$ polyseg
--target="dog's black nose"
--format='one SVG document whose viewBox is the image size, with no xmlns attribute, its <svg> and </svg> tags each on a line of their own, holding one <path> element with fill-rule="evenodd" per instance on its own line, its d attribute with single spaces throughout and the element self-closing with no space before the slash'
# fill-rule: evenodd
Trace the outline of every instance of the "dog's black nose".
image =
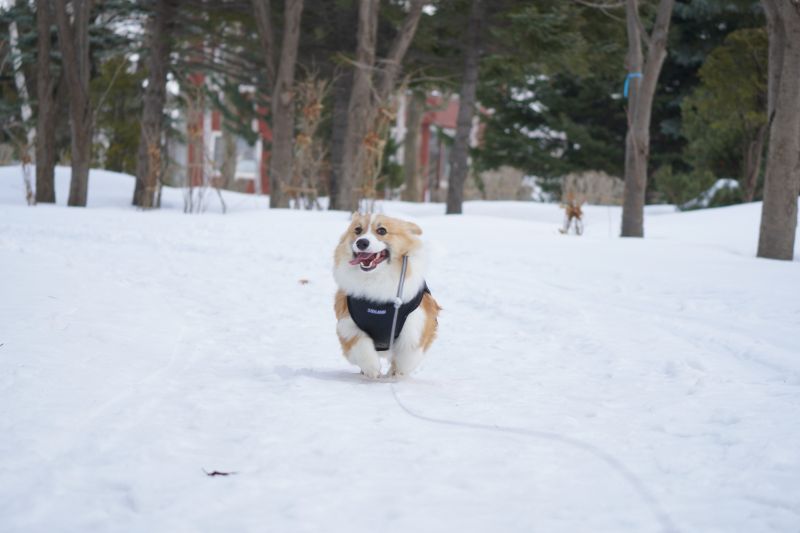
<svg viewBox="0 0 800 533">
<path fill-rule="evenodd" d="M 360 250 L 365 250 L 370 244 L 367 238 L 361 238 L 356 241 L 356 247 Z"/>
</svg>

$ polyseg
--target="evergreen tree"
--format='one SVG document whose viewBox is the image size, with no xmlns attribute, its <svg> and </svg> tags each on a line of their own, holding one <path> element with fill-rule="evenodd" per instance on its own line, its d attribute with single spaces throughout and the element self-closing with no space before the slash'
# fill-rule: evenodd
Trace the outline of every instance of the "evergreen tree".
<svg viewBox="0 0 800 533">
<path fill-rule="evenodd" d="M 699 72 L 701 83 L 683 102 L 683 133 L 688 140 L 687 155 L 696 172 L 711 171 L 715 176 L 739 178 L 743 201 L 751 201 L 755 198 L 767 131 L 767 34 L 765 28 L 738 30 L 728 35 L 724 44 L 711 52 Z"/>
<path fill-rule="evenodd" d="M 479 94 L 480 102 L 491 111 L 482 117 L 486 124 L 482 146 L 476 152 L 478 167 L 487 169 L 509 164 L 538 177 L 545 190 L 558 194 L 560 190 L 560 178 L 567 173 L 584 170 L 602 170 L 614 175 L 621 175 L 626 124 L 624 110 L 619 103 L 621 88 L 618 73 L 618 62 L 623 53 L 624 32 L 617 21 L 596 10 L 583 6 L 562 4 L 560 14 L 529 10 L 526 15 L 537 36 L 552 36 L 547 40 L 543 40 L 526 56 L 517 56 L 509 60 L 500 55 L 484 77 Z"/>
<path fill-rule="evenodd" d="M 91 83 L 92 100 L 96 110 L 95 121 L 99 139 L 95 144 L 93 164 L 109 170 L 135 175 L 136 171 L 136 149 L 139 141 L 140 129 L 140 121 L 130 119 L 141 115 L 141 88 L 144 78 L 144 71 L 131 62 L 127 54 L 116 54 L 98 66 L 98 73 Z"/>
</svg>

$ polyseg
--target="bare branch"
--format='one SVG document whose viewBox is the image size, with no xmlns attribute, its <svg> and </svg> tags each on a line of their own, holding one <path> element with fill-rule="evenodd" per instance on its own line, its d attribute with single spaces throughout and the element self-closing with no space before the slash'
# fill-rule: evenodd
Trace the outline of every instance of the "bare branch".
<svg viewBox="0 0 800 533">
<path fill-rule="evenodd" d="M 612 14 L 607 10 L 612 9 L 617 9 L 623 7 L 625 3 L 624 0 L 620 0 L 616 2 L 594 2 L 586 0 L 572 0 L 581 5 L 595 9 L 597 9 L 607 17 L 620 22 L 624 22 L 623 18 Z"/>
<path fill-rule="evenodd" d="M 647 31 L 642 22 L 637 9 L 637 10 L 634 10 L 633 15 L 635 19 L 636 24 L 638 25 L 640 36 L 644 42 L 645 46 L 650 49 L 652 43 L 651 38 Z"/>
<path fill-rule="evenodd" d="M 624 0 L 613 1 L 599 2 L 592 1 L 586 0 L 572 0 L 575 2 L 584 6 L 594 8 L 605 10 L 606 9 L 614 9 L 623 7 L 625 3 Z"/>
<path fill-rule="evenodd" d="M 411 0 L 408 13 L 394 41 L 391 46 L 389 54 L 382 62 L 386 65 L 379 89 L 378 96 L 380 100 L 385 100 L 394 87 L 397 77 L 399 73 L 402 61 L 415 35 L 417 26 L 419 22 L 424 4 L 424 0 Z"/>
<path fill-rule="evenodd" d="M 275 84 L 276 76 L 274 57 L 275 53 L 274 34 L 271 19 L 271 9 L 270 0 L 252 0 L 253 10 L 261 43 L 261 50 L 266 70 L 267 78 L 267 84 L 270 88 Z"/>
<path fill-rule="evenodd" d="M 127 58 L 123 58 L 123 59 L 113 75 L 109 83 L 104 92 L 99 99 L 92 117 L 95 121 L 109 93 L 116 81 L 123 68 L 127 65 Z"/>
<path fill-rule="evenodd" d="M 660 0 L 653 29 L 649 37 L 649 45 L 656 41 L 666 40 L 675 0 Z"/>
</svg>

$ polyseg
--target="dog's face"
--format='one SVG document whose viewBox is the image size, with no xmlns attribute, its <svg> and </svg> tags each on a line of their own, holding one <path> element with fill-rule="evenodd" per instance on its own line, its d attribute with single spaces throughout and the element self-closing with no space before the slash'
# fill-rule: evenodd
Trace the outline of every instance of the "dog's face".
<svg viewBox="0 0 800 533">
<path fill-rule="evenodd" d="M 370 215 L 354 213 L 350 224 L 347 230 L 342 236 L 336 250 L 335 259 L 338 268 L 346 267 L 367 274 L 386 269 L 391 265 L 394 258 L 400 259 L 405 255 L 411 254 L 421 246 L 419 236 L 422 232 L 417 224 L 381 215 Z"/>
</svg>

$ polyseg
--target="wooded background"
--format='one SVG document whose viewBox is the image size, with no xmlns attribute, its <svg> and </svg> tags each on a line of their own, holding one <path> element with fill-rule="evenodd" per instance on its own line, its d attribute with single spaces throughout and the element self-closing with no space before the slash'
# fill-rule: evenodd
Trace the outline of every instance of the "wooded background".
<svg viewBox="0 0 800 533">
<path fill-rule="evenodd" d="M 131 203 L 144 208 L 158 207 L 158 188 L 165 183 L 171 138 L 190 144 L 193 132 L 180 130 L 176 120 L 199 105 L 222 112 L 224 132 L 255 142 L 260 134 L 253 121 L 260 118 L 270 124 L 270 206 L 287 207 L 294 191 L 314 186 L 315 194 L 328 195 L 330 209 L 354 210 L 362 199 L 400 192 L 406 200 L 420 200 L 418 169 L 413 157 L 393 158 L 398 145 L 388 136 L 398 111 L 398 94 L 405 97 L 408 124 L 426 108 L 426 94 L 459 95 L 456 131 L 443 133 L 451 144 L 446 212 L 461 213 L 464 189 L 484 171 L 508 165 L 534 177 L 558 201 L 563 177 L 574 172 L 601 171 L 624 179 L 622 236 L 644 236 L 644 204 L 669 203 L 687 208 L 719 179 L 735 180 L 739 186 L 720 188 L 705 206 L 764 200 L 759 256 L 792 259 L 800 178 L 800 5 L 796 0 L 543 0 L 539 1 L 485 0 L 183 0 L 17 0 L 0 7 L 0 143 L 10 146 L 15 161 L 37 162 L 31 202 L 54 202 L 53 169 L 57 163 L 73 166 L 69 205 L 86 206 L 89 168 L 106 168 L 137 176 Z M 482 125 L 478 144 L 468 142 L 476 116 Z M 317 97 L 298 90 L 302 83 L 319 83 Z M 418 142 L 412 129 L 403 142 L 410 148 Z M 223 188 L 234 170 L 223 165 Z"/>
</svg>

